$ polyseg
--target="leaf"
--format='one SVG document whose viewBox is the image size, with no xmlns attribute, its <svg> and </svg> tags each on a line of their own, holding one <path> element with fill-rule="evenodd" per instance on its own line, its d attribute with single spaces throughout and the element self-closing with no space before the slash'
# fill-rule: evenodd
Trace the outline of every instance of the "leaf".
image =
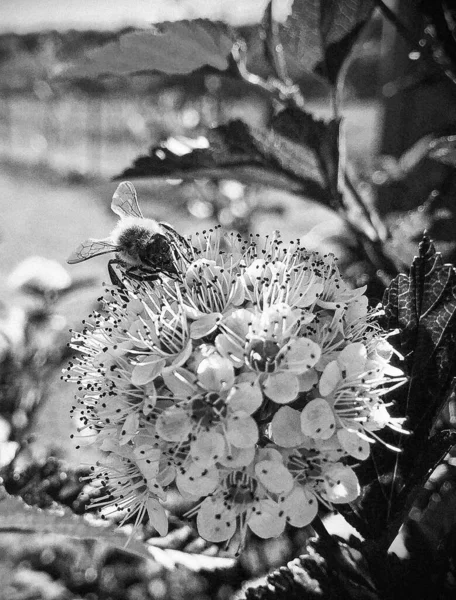
<svg viewBox="0 0 456 600">
<path fill-rule="evenodd" d="M 74 77 L 94 77 L 107 74 L 120 75 L 157 71 L 169 74 L 187 74 L 207 65 L 222 71 L 228 68 L 228 59 L 233 43 L 227 32 L 227 27 L 220 23 L 214 23 L 208 20 L 199 19 L 192 21 L 180 21 L 163 24 L 156 28 L 150 30 L 123 34 L 118 40 L 91 52 L 80 62 L 69 68 L 63 75 Z"/>
<path fill-rule="evenodd" d="M 443 395 L 450 393 L 453 378 L 456 374 L 456 295 L 456 271 L 452 265 L 444 264 L 440 253 L 436 251 L 429 237 L 425 234 L 419 248 L 419 255 L 413 262 L 409 276 L 402 274 L 398 275 L 386 291 L 383 299 L 387 328 L 400 330 L 399 351 L 404 355 L 407 371 L 410 376 L 406 404 L 399 407 L 406 412 L 409 426 L 414 432 L 414 439 L 420 433 L 425 436 L 429 434 L 437 411 L 441 408 Z"/>
<path fill-rule="evenodd" d="M 279 36 L 284 49 L 284 56 L 290 76 L 295 79 L 299 79 L 303 72 L 316 72 L 333 84 L 337 81 L 337 77 L 341 67 L 351 50 L 362 28 L 371 16 L 374 6 L 374 2 L 367 0 L 294 0 L 291 16 L 283 26 L 279 26 Z"/>
<path fill-rule="evenodd" d="M 404 510 L 412 500 L 407 498 L 414 487 L 422 485 L 429 470 L 438 458 L 432 453 L 432 445 L 440 441 L 428 438 L 434 431 L 445 406 L 452 396 L 456 374 L 456 271 L 452 265 L 443 263 L 442 257 L 435 249 L 426 233 L 419 247 L 419 255 L 414 259 L 409 275 L 399 274 L 384 293 L 385 327 L 390 330 L 398 328 L 399 334 L 391 338 L 391 342 L 404 357 L 404 362 L 400 365 L 409 377 L 408 384 L 394 394 L 396 416 L 406 416 L 407 420 L 405 426 L 412 435 L 391 436 L 387 441 L 402 448 L 402 452 L 397 454 L 376 444 L 373 449 L 373 459 L 365 462 L 358 471 L 360 482 L 366 486 L 359 508 L 364 524 L 363 533 L 372 538 L 384 535 L 389 524 L 389 536 L 395 536 L 405 516 Z M 437 445 L 440 455 L 446 446 Z"/>
<path fill-rule="evenodd" d="M 55 510 L 44 510 L 28 505 L 20 498 L 7 494 L 0 489 L 0 535 L 13 532 L 23 532 L 60 535 L 76 539 L 102 541 L 111 547 L 119 549 L 123 552 L 137 555 L 143 558 L 152 559 L 169 570 L 180 566 L 195 572 L 208 572 L 233 569 L 235 563 L 234 559 L 220 557 L 200 555 L 176 550 L 163 549 L 128 537 L 124 531 L 100 519 L 90 519 L 76 515 L 68 509 L 61 507 Z"/>
<path fill-rule="evenodd" d="M 379 595 L 374 584 L 366 562 L 359 548 L 352 546 L 348 543 L 334 539 L 313 539 L 307 544 L 306 553 L 268 576 L 266 585 L 248 588 L 244 591 L 246 600 L 267 600 L 312 599 L 340 600 L 344 599 L 361 600 L 379 600 Z"/>
<path fill-rule="evenodd" d="M 239 120 L 212 129 L 208 135 L 209 148 L 193 150 L 181 156 L 163 146 L 151 148 L 149 155 L 138 158 L 132 167 L 124 171 L 117 179 L 137 177 L 191 179 L 203 178 L 214 179 L 236 179 L 248 183 L 257 183 L 305 195 L 329 205 L 331 195 L 337 187 L 338 143 L 339 122 L 335 121 L 325 122 L 316 120 L 309 114 L 296 109 L 284 109 L 274 118 L 269 128 L 251 128 Z M 332 191 L 328 182 L 332 182 Z"/>
<path fill-rule="evenodd" d="M 23 500 L 17 497 L 4 493 L 0 500 L 0 533 L 18 531 L 40 533 L 52 533 L 79 539 L 94 539 L 103 541 L 122 550 L 126 549 L 128 538 L 122 531 L 100 519 L 89 519 L 74 514 L 68 509 L 62 507 L 56 510 L 45 510 L 27 505 Z M 128 543 L 127 550 L 144 557 L 150 558 L 145 545 L 133 540 Z"/>
</svg>

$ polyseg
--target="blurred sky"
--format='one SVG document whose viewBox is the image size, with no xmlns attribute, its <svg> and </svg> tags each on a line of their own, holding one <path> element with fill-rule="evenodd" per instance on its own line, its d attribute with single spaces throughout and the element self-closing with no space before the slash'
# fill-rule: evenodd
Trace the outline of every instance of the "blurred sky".
<svg viewBox="0 0 456 600">
<path fill-rule="evenodd" d="M 20 33 L 48 29 L 66 30 L 71 28 L 82 29 L 116 29 L 126 25 L 144 26 L 152 22 L 200 17 L 225 20 L 237 24 L 259 21 L 268 0 L 194 0 L 0 0 L 0 32 L 15 32 Z M 285 4 L 291 4 L 288 0 Z"/>
</svg>

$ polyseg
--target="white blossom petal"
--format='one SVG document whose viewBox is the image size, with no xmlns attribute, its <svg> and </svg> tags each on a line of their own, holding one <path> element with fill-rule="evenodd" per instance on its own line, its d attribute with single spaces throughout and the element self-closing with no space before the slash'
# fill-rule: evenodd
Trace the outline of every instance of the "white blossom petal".
<svg viewBox="0 0 456 600">
<path fill-rule="evenodd" d="M 258 426 L 253 418 L 243 411 L 236 411 L 226 420 L 226 435 L 229 442 L 238 448 L 248 448 L 253 446 L 257 443 L 259 436 Z"/>
<path fill-rule="evenodd" d="M 249 414 L 253 414 L 261 405 L 263 401 L 263 397 L 260 386 L 253 382 L 244 381 L 246 382 L 237 383 L 230 392 L 227 398 L 227 402 L 231 410 L 236 411 L 241 410 Z"/>
<path fill-rule="evenodd" d="M 271 423 L 271 432 L 273 441 L 279 446 L 286 448 L 296 447 L 302 444 L 306 438 L 301 429 L 301 416 L 299 411 L 287 406 L 282 406 L 274 416 Z"/>
<path fill-rule="evenodd" d="M 132 383 L 139 386 L 144 385 L 154 380 L 161 372 L 166 363 L 165 359 L 155 355 L 146 355 L 137 360 L 137 364 L 133 367 L 131 378 Z"/>
<path fill-rule="evenodd" d="M 156 423 L 156 430 L 158 435 L 164 440 L 174 442 L 184 441 L 188 436 L 192 430 L 192 422 L 190 417 L 184 409 L 178 406 L 171 406 L 162 412 L 158 417 Z"/>
<path fill-rule="evenodd" d="M 161 504 L 157 500 L 152 498 L 148 498 L 146 506 L 149 518 L 151 524 L 158 532 L 161 536 L 165 536 L 168 531 L 168 519 L 165 510 Z"/>
<path fill-rule="evenodd" d="M 287 370 L 294 373 L 303 373 L 311 368 L 319 361 L 321 354 L 321 350 L 318 344 L 307 338 L 294 338 L 287 345 L 284 354 Z"/>
<path fill-rule="evenodd" d="M 179 367 L 171 371 L 166 371 L 163 373 L 163 377 L 165 384 L 174 395 L 179 398 L 187 398 L 192 396 L 196 390 L 196 378 L 193 373 L 181 367 Z"/>
<path fill-rule="evenodd" d="M 190 453 L 196 463 L 201 467 L 209 467 L 215 464 L 220 458 L 224 456 L 225 450 L 225 442 L 222 435 L 213 431 L 199 433 L 197 439 L 191 442 Z"/>
<path fill-rule="evenodd" d="M 190 328 L 190 334 L 192 339 L 200 339 L 206 336 L 210 333 L 215 330 L 219 323 L 221 319 L 221 313 L 211 313 L 202 316 L 197 319 L 191 323 Z"/>
<path fill-rule="evenodd" d="M 323 371 L 322 375 L 319 382 L 319 391 L 321 396 L 325 397 L 331 394 L 340 382 L 342 378 L 342 373 L 337 361 L 330 361 L 326 366 Z"/>
<path fill-rule="evenodd" d="M 286 404 L 293 401 L 297 396 L 299 392 L 299 385 L 297 376 L 293 374 L 285 372 L 277 372 L 279 373 L 274 373 L 267 376 L 263 384 L 263 390 L 267 397 L 279 404 Z"/>
<path fill-rule="evenodd" d="M 128 443 L 136 434 L 138 430 L 139 426 L 139 416 L 136 412 L 128 415 L 123 425 L 120 436 L 119 443 L 122 445 Z"/>
<path fill-rule="evenodd" d="M 298 375 L 298 379 L 299 389 L 300 392 L 305 392 L 309 391 L 318 383 L 319 377 L 317 371 L 314 369 L 310 369 L 304 373 Z"/>
<path fill-rule="evenodd" d="M 259 481 L 260 481 L 269 492 L 276 494 L 282 493 L 287 494 L 293 487 L 293 477 L 283 463 L 276 461 L 264 460 L 259 462 L 255 466 L 255 472 Z"/>
<path fill-rule="evenodd" d="M 300 528 L 306 526 L 312 522 L 318 512 L 318 504 L 317 499 L 311 491 L 299 485 L 297 485 L 285 499 L 281 503 L 282 510 L 286 511 L 287 520 L 292 526 Z"/>
<path fill-rule="evenodd" d="M 327 401 L 322 398 L 319 398 L 312 400 L 306 405 L 301 413 L 301 428 L 304 435 L 317 439 L 327 439 L 331 437 L 335 430 L 335 418 L 333 410 Z"/>
<path fill-rule="evenodd" d="M 362 439 L 355 431 L 349 430 L 342 428 L 337 431 L 337 437 L 343 449 L 351 456 L 359 460 L 366 460 L 370 454 L 370 445 L 368 441 L 367 442 L 364 435 Z M 364 431 L 360 428 L 361 433 Z"/>
<path fill-rule="evenodd" d="M 154 482 L 159 470 L 159 463 L 161 455 L 161 450 L 148 445 L 142 445 L 134 448 L 135 461 L 144 477 L 149 481 Z"/>
<path fill-rule="evenodd" d="M 192 463 L 189 467 L 177 474 L 176 483 L 178 490 L 184 495 L 189 495 L 196 498 L 207 496 L 215 490 L 219 481 L 219 476 L 217 468 L 206 469 Z"/>
<path fill-rule="evenodd" d="M 198 381 L 206 390 L 211 391 L 217 391 L 217 392 L 230 389 L 234 384 L 235 377 L 233 365 L 227 358 L 223 357 L 217 353 L 215 353 L 210 356 L 202 360 L 197 369 Z"/>
<path fill-rule="evenodd" d="M 337 463 L 324 472 L 324 479 L 325 495 L 328 501 L 335 504 L 352 502 L 360 495 L 360 486 L 356 475 L 351 467 Z"/>
<path fill-rule="evenodd" d="M 236 516 L 234 512 L 227 509 L 224 504 L 224 498 L 216 497 L 209 497 L 204 500 L 199 508 L 196 521 L 199 535 L 204 539 L 210 542 L 217 543 L 229 540 L 236 533 Z"/>
<path fill-rule="evenodd" d="M 363 295 L 354 299 L 354 300 L 348 304 L 344 317 L 348 326 L 366 317 L 368 310 L 368 297 Z"/>
<path fill-rule="evenodd" d="M 346 371 L 346 377 L 349 378 L 353 377 L 364 371 L 367 358 L 367 351 L 365 346 L 362 343 L 358 342 L 356 343 L 350 344 L 343 349 L 338 356 L 337 361 L 342 371 Z"/>
<path fill-rule="evenodd" d="M 251 446 L 246 448 L 238 448 L 234 446 L 230 446 L 229 448 L 226 448 L 224 457 L 221 458 L 218 462 L 223 466 L 231 468 L 236 468 L 250 465 L 254 459 L 256 450 L 255 446 Z"/>
<path fill-rule="evenodd" d="M 259 502 L 253 515 L 249 518 L 248 523 L 249 528 L 260 538 L 267 539 L 279 536 L 284 531 L 286 523 L 285 515 L 282 512 L 278 504 L 268 498 Z"/>
</svg>

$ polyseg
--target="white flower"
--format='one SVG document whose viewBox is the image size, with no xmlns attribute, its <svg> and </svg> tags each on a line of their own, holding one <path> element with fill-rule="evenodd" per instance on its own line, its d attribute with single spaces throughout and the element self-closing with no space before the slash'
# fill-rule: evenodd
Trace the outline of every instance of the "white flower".
<svg viewBox="0 0 456 600">
<path fill-rule="evenodd" d="M 94 477 L 109 489 L 97 503 L 106 512 L 118 512 L 138 525 L 146 514 L 159 532 L 166 532 L 166 514 L 160 503 L 172 484 L 184 500 L 199 503 L 188 513 L 195 516 L 200 535 L 211 542 L 229 541 L 238 531 L 242 544 L 249 529 L 264 539 L 282 534 L 287 524 L 300 528 L 312 522 L 321 502 L 329 508 L 355 500 L 361 491 L 352 463 L 368 458 L 371 444 L 380 437 L 375 433 L 386 426 L 401 431 L 402 420 L 391 416 L 383 395 L 405 381 L 401 371 L 391 365 L 393 350 L 375 321 L 379 313 L 368 309 L 364 289 L 352 290 L 341 280 L 334 258 L 308 252 L 297 243 L 286 247 L 276 233 L 265 241 L 251 237 L 247 242 L 237 235 L 223 235 L 217 230 L 192 239 L 188 260 L 176 263 L 176 279 L 163 275 L 158 282 L 134 281 L 125 273 L 122 289 L 107 288 L 101 313 L 94 312 L 80 333 L 73 333 L 72 345 L 80 354 L 73 359 L 64 378 L 78 385 L 77 406 L 72 410 L 79 420 L 80 443 L 87 442 L 108 453 L 107 462 L 94 468 Z"/>
<path fill-rule="evenodd" d="M 191 512 L 197 514 L 197 525 L 199 534 L 206 540 L 214 542 L 229 541 L 239 530 L 242 547 L 248 528 L 261 538 L 277 537 L 283 532 L 287 523 L 300 528 L 310 523 L 317 514 L 317 500 L 300 486 L 294 483 L 292 475 L 283 463 L 280 453 L 272 449 L 260 450 L 254 464 L 241 470 L 234 470 L 225 475 L 215 492 Z"/>
<path fill-rule="evenodd" d="M 98 462 L 97 466 L 93 468 L 93 479 L 99 481 L 101 485 L 109 488 L 109 492 L 104 496 L 99 497 L 91 506 L 102 509 L 102 516 L 106 517 L 115 513 L 124 513 L 121 523 L 129 519 L 135 518 L 135 527 L 139 526 L 147 512 L 149 520 L 161 535 L 166 535 L 168 527 L 168 520 L 165 511 L 158 499 L 165 499 L 166 495 L 156 479 L 157 471 L 154 458 L 149 464 L 140 451 L 124 447 L 116 446 L 115 442 L 110 442 L 110 452 L 106 458 Z"/>
<path fill-rule="evenodd" d="M 300 390 L 300 375 L 303 375 L 317 363 L 320 357 L 320 348 L 316 343 L 305 337 L 297 336 L 301 325 L 300 310 L 294 310 L 285 303 L 280 303 L 271 306 L 257 313 L 244 309 L 237 310 L 223 320 L 220 327 L 224 332 L 216 337 L 216 345 L 217 349 L 238 367 L 246 365 L 251 372 L 258 375 L 258 380 L 265 395 L 276 403 L 289 403 L 296 398 Z"/>
<path fill-rule="evenodd" d="M 261 406 L 263 398 L 259 387 L 253 382 L 240 380 L 236 382 L 234 367 L 228 359 L 223 357 L 215 349 L 197 363 L 196 374 L 181 367 L 170 373 L 164 374 L 164 382 L 173 395 L 174 403 L 157 417 L 157 431 L 162 438 L 169 441 L 175 441 L 190 436 L 190 453 L 194 461 L 203 467 L 210 467 L 232 453 L 232 448 L 241 449 L 254 447 L 258 440 L 259 435 L 258 426 L 251 415 Z"/>
<path fill-rule="evenodd" d="M 309 446 L 288 451 L 284 454 L 288 457 L 287 466 L 298 484 L 304 488 L 308 499 L 319 500 L 330 508 L 335 504 L 348 503 L 354 501 L 360 493 L 360 487 L 356 474 L 351 467 L 340 462 L 346 452 L 338 445 L 337 440 L 331 441 L 316 442 Z"/>
</svg>

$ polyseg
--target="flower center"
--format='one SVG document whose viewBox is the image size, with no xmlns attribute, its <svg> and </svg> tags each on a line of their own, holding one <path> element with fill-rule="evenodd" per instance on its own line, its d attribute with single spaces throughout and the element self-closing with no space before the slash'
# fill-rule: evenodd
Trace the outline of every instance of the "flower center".
<svg viewBox="0 0 456 600">
<path fill-rule="evenodd" d="M 276 360 L 278 354 L 280 350 L 280 347 L 278 343 L 270 340 L 255 340 L 248 345 L 247 354 L 250 364 L 258 371 L 269 373 L 271 373 L 275 371 L 277 365 Z"/>
<path fill-rule="evenodd" d="M 208 392 L 205 396 L 195 399 L 192 404 L 192 418 L 205 428 L 210 428 L 215 423 L 226 417 L 227 413 L 227 408 L 225 399 L 215 392 Z"/>
<path fill-rule="evenodd" d="M 254 479 L 242 471 L 237 471 L 228 475 L 226 482 L 226 491 L 224 495 L 226 502 L 230 504 L 243 505 L 249 504 L 255 499 L 255 491 L 258 485 L 255 479 Z"/>
</svg>

